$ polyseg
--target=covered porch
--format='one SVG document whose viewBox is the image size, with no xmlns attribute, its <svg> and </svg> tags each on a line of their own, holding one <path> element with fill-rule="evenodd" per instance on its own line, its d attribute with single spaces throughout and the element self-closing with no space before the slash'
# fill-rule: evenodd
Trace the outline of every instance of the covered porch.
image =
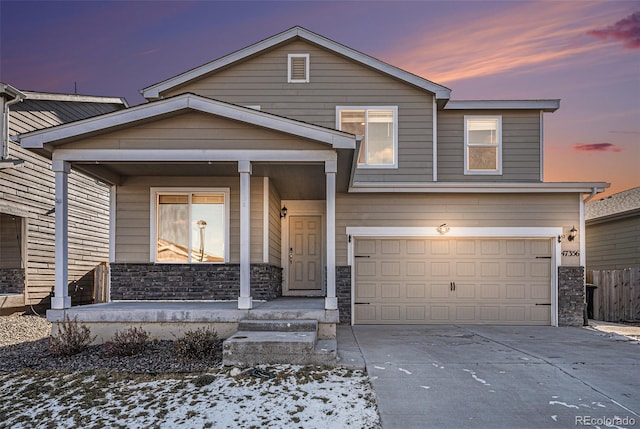
<svg viewBox="0 0 640 429">
<path fill-rule="evenodd" d="M 313 315 L 322 324 L 329 325 L 337 323 L 335 243 L 335 194 L 347 186 L 356 140 L 353 135 L 288 119 L 190 94 L 186 94 L 49 130 L 27 134 L 21 137 L 22 146 L 51 157 L 55 174 L 56 213 L 55 286 L 49 320 L 59 322 L 67 315 L 88 323 L 151 323 L 154 329 L 166 324 L 218 323 L 223 332 L 230 332 L 239 319 L 272 317 L 279 311 L 297 318 Z M 68 290 L 68 243 L 69 231 L 68 208 L 68 175 L 73 167 L 111 185 L 110 264 L 119 266 L 121 282 L 116 302 L 72 308 Z M 302 209 L 309 206 L 298 201 L 314 201 L 322 235 L 321 258 L 316 261 L 323 280 L 315 299 L 281 301 L 282 291 L 265 299 L 278 298 L 271 305 L 252 295 L 256 276 L 251 273 L 260 264 L 287 271 L 291 258 L 290 246 L 282 240 L 284 224 L 283 204 L 289 200 Z M 202 245 L 197 249 L 197 229 L 192 224 L 187 246 L 177 246 L 162 240 L 159 233 L 161 196 L 186 196 L 189 216 L 185 223 L 199 224 L 191 216 L 191 205 L 198 195 L 223 205 L 223 242 L 220 253 L 210 259 Z M 136 267 L 145 271 L 140 278 L 156 276 L 155 267 L 181 266 L 160 280 L 170 282 L 177 280 L 178 287 L 189 289 L 189 280 L 183 281 L 182 274 L 215 266 L 229 268 L 225 283 L 235 296 L 224 296 L 225 302 L 217 302 L 217 295 L 185 296 L 172 292 L 158 295 L 153 287 L 142 286 L 140 296 L 127 297 L 127 288 L 140 279 L 126 277 Z M 173 256 L 181 252 L 186 260 L 165 264 L 160 246 Z"/>
</svg>

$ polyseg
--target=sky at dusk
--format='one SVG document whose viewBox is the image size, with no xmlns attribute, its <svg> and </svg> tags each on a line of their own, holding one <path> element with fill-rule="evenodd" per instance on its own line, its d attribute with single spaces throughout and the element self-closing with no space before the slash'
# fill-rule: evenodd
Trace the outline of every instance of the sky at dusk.
<svg viewBox="0 0 640 429">
<path fill-rule="evenodd" d="M 131 106 L 144 102 L 138 90 L 298 25 L 343 44 L 452 89 L 452 99 L 562 99 L 559 111 L 545 115 L 545 181 L 611 182 L 607 195 L 640 185 L 640 1 L 294 1 L 198 1 L 0 1 L 0 81 L 25 90 L 74 93 L 74 83 L 79 94 L 125 96 Z"/>
</svg>

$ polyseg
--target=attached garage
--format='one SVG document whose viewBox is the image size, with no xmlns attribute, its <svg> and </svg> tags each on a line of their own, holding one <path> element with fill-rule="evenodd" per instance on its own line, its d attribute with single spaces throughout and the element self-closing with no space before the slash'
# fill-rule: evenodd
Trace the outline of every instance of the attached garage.
<svg viewBox="0 0 640 429">
<path fill-rule="evenodd" d="M 352 260 L 354 286 L 353 291 L 354 324 L 436 324 L 441 323 L 527 325 L 552 325 L 553 295 L 554 240 L 550 238 L 432 237 L 428 238 L 354 237 Z"/>
</svg>

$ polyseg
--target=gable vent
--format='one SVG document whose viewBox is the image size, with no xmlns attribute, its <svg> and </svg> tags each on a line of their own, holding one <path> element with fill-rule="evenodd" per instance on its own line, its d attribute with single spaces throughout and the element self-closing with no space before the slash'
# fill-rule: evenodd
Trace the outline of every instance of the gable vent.
<svg viewBox="0 0 640 429">
<path fill-rule="evenodd" d="M 309 54 L 288 54 L 288 82 L 293 83 L 305 83 L 309 82 Z"/>
</svg>

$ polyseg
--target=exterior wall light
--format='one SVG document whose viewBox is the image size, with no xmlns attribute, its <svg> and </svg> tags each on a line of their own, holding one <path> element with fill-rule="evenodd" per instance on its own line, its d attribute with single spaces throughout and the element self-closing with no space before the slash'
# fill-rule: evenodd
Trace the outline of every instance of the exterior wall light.
<svg viewBox="0 0 640 429">
<path fill-rule="evenodd" d="M 573 225 L 572 227 L 569 231 L 568 235 L 563 234 L 558 236 L 558 243 L 562 243 L 562 239 L 567 238 L 567 240 L 571 242 L 574 241 L 577 235 L 577 231 L 579 231 Z"/>
<path fill-rule="evenodd" d="M 286 205 L 281 208 L 280 218 L 286 218 L 288 209 L 287 211 Z"/>
<path fill-rule="evenodd" d="M 450 228 L 451 227 L 448 227 L 446 223 L 439 225 L 436 229 L 439 234 L 443 235 L 449 232 Z"/>
</svg>

